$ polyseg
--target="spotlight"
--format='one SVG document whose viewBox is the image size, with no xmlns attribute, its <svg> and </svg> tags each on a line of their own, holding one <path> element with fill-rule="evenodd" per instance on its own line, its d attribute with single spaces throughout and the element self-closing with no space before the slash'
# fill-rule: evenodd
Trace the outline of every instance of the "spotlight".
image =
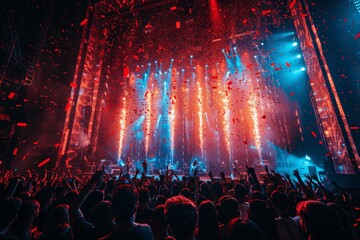
<svg viewBox="0 0 360 240">
<path fill-rule="evenodd" d="M 222 49 L 222 52 L 225 53 L 225 51 L 226 50 Z"/>
<path fill-rule="evenodd" d="M 151 63 L 148 63 L 148 65 L 151 65 Z"/>
<path fill-rule="evenodd" d="M 300 53 L 299 55 L 298 53 L 297 58 L 300 59 L 301 57 Z"/>
<path fill-rule="evenodd" d="M 157 61 L 154 62 L 157 63 Z"/>
<path fill-rule="evenodd" d="M 292 45 L 293 46 L 295 47 L 299 44 L 297 42 L 293 42 Z"/>
<path fill-rule="evenodd" d="M 299 70 L 304 71 L 305 71 L 305 67 L 303 67 Z"/>
<path fill-rule="evenodd" d="M 174 59 L 171 59 L 171 61 L 174 61 Z"/>
<path fill-rule="evenodd" d="M 184 72 L 184 69 L 182 69 L 182 72 Z"/>
<path fill-rule="evenodd" d="M 208 65 L 205 65 L 206 68 L 208 68 Z"/>
<path fill-rule="evenodd" d="M 193 55 L 189 56 L 192 58 L 193 58 Z"/>
<path fill-rule="evenodd" d="M 311 158 L 307 155 L 305 155 L 305 159 L 307 160 L 311 160 Z"/>
<path fill-rule="evenodd" d="M 261 45 L 262 46 L 265 44 L 262 42 Z"/>
</svg>

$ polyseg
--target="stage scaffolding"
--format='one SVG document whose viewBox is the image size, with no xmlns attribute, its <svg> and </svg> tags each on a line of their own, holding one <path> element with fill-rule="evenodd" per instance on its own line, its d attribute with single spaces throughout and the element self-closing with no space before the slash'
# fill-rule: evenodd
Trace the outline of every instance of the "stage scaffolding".
<svg viewBox="0 0 360 240">
<path fill-rule="evenodd" d="M 303 54 L 310 82 L 309 82 L 313 108 L 317 119 L 322 139 L 327 151 L 326 158 L 324 162 L 324 167 L 328 172 L 345 173 L 359 173 L 358 166 L 360 162 L 359 156 L 340 100 L 323 51 L 321 42 L 317 33 L 316 27 L 312 19 L 308 4 L 306 0 L 294 1 L 289 1 L 292 15 Z"/>
</svg>

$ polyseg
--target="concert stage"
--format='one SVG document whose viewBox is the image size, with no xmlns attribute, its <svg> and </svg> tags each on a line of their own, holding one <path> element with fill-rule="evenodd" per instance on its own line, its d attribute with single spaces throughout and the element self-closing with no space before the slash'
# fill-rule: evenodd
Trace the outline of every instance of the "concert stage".
<svg viewBox="0 0 360 240">
<path fill-rule="evenodd" d="M 9 148 L 8 153 L 20 164 L 32 162 L 37 168 L 50 167 L 85 169 L 97 165 L 104 160 L 115 166 L 124 167 L 129 157 L 135 168 L 141 168 L 141 163 L 146 160 L 150 168 L 160 172 L 170 168 L 180 172 L 197 162 L 200 172 L 224 173 L 228 176 L 234 176 L 234 168 L 243 173 L 248 165 L 260 170 L 267 166 L 280 172 L 296 170 L 307 172 L 309 167 L 331 173 L 350 174 L 359 172 L 358 165 L 360 161 L 353 135 L 356 128 L 347 122 L 356 122 L 357 116 L 349 117 L 356 110 L 348 109 L 342 94 L 347 91 L 337 80 L 340 70 L 335 70 L 333 61 L 328 63 L 327 51 L 335 53 L 343 51 L 330 49 L 324 32 L 315 5 L 308 5 L 305 0 L 283 2 L 258 0 L 252 1 L 189 0 L 183 1 L 168 0 L 124 1 L 110 0 L 106 1 L 90 1 L 82 19 L 78 24 L 81 29 L 81 37 L 71 83 L 67 84 L 63 116 L 53 117 L 57 124 L 54 143 L 47 142 L 47 135 L 34 139 L 32 132 L 28 129 L 30 137 L 21 138 L 18 148 Z M 19 122 L 17 126 L 35 130 L 39 122 L 30 119 L 29 123 Z M 30 155 L 40 145 L 45 152 L 40 156 Z M 31 80 L 29 72 L 26 83 Z M 32 145 L 26 148 L 21 145 Z"/>
</svg>

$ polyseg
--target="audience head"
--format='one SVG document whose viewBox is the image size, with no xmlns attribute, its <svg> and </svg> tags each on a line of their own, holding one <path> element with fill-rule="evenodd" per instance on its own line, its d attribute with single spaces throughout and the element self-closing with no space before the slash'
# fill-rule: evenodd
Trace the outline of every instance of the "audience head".
<svg viewBox="0 0 360 240">
<path fill-rule="evenodd" d="M 69 218 L 69 214 L 68 209 L 69 211 L 69 206 L 65 204 L 63 204 L 56 206 L 50 213 L 50 214 L 47 219 L 47 221 L 45 225 L 44 232 L 45 236 L 47 236 L 54 227 L 58 225 L 69 224 L 70 224 Z"/>
<path fill-rule="evenodd" d="M 231 220 L 226 226 L 225 232 L 226 240 L 239 240 L 237 239 L 246 240 L 268 240 L 263 232 L 257 225 L 252 222 L 247 221 L 243 222 L 242 222 L 240 218 L 236 218 L 236 219 Z"/>
<path fill-rule="evenodd" d="M 273 239 L 271 240 L 279 239 L 279 234 L 277 231 L 277 229 L 274 215 L 270 209 L 267 205 L 266 201 L 260 200 L 251 200 L 249 203 L 248 217 L 247 218 L 256 224 L 265 234 L 268 239 Z"/>
<path fill-rule="evenodd" d="M 287 211 L 289 203 L 289 202 L 288 198 L 286 194 L 281 192 L 277 190 L 273 191 L 270 198 L 271 200 L 272 205 L 278 210 L 283 211 Z"/>
<path fill-rule="evenodd" d="M 221 223 L 226 224 L 232 219 L 237 218 L 240 216 L 239 207 L 238 209 L 238 204 L 237 200 L 233 197 L 229 195 L 224 195 L 226 196 L 221 197 L 219 201 L 218 208 L 219 214 L 219 218 Z"/>
<path fill-rule="evenodd" d="M 236 184 L 234 189 L 235 191 L 235 196 L 238 201 L 244 201 L 244 199 L 247 193 L 247 189 L 241 184 Z"/>
<path fill-rule="evenodd" d="M 127 221 L 131 220 L 134 215 L 136 211 L 136 206 L 138 202 L 138 194 L 137 190 L 133 188 L 133 186 L 126 184 L 119 187 L 113 197 L 112 204 L 112 211 L 115 218 L 117 222 Z"/>
<path fill-rule="evenodd" d="M 219 182 L 214 182 L 211 184 L 211 188 L 212 194 L 213 194 L 215 198 L 219 199 L 223 194 L 223 185 Z"/>
<path fill-rule="evenodd" d="M 111 207 L 111 203 L 108 201 L 102 201 L 95 205 L 95 206 L 92 211 L 91 217 L 92 223 L 96 226 L 102 226 L 106 227 L 112 224 L 113 216 L 112 217 Z"/>
<path fill-rule="evenodd" d="M 149 203 L 150 200 L 149 191 L 147 188 L 140 188 L 138 191 L 139 199 L 139 203 L 141 204 L 145 204 Z"/>
<path fill-rule="evenodd" d="M 311 239 L 318 240 L 343 240 L 348 239 L 349 234 L 343 229 L 341 225 L 341 221 L 339 216 L 335 210 L 329 206 L 321 202 L 309 200 L 310 201 L 304 201 L 298 204 L 297 208 L 297 212 L 300 217 L 300 223 L 303 228 L 309 235 Z"/>
<path fill-rule="evenodd" d="M 183 196 L 179 195 L 179 196 L 172 197 L 167 200 L 165 204 L 165 215 L 169 225 L 172 234 L 177 240 L 184 239 L 191 237 L 194 233 L 197 221 L 197 210 L 195 205 L 192 201 L 187 198 Z"/>
<path fill-rule="evenodd" d="M 199 205 L 198 214 L 198 219 L 198 233 L 200 237 L 200 239 L 205 239 L 209 240 L 216 239 L 220 239 L 219 230 L 218 225 L 216 208 L 214 204 L 210 201 L 209 200 L 205 200 Z"/>
<path fill-rule="evenodd" d="M 63 223 L 65 224 L 59 224 L 51 227 L 48 232 L 45 238 L 45 239 L 52 240 L 72 240 L 74 239 L 72 230 L 69 224 Z"/>
</svg>

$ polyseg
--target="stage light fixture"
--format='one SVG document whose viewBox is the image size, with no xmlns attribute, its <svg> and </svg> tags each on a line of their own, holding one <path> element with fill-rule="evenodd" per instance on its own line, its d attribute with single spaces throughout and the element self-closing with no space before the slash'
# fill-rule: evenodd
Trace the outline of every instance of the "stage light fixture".
<svg viewBox="0 0 360 240">
<path fill-rule="evenodd" d="M 360 0 L 354 0 L 354 3 L 356 7 L 358 12 L 360 13 Z"/>
<path fill-rule="evenodd" d="M 297 42 L 293 42 L 292 45 L 293 46 L 295 47 L 299 44 Z"/>
<path fill-rule="evenodd" d="M 300 59 L 301 57 L 300 53 L 299 55 L 298 53 L 297 58 Z"/>
<path fill-rule="evenodd" d="M 305 67 L 303 67 L 299 70 L 304 71 L 305 71 Z"/>
</svg>

